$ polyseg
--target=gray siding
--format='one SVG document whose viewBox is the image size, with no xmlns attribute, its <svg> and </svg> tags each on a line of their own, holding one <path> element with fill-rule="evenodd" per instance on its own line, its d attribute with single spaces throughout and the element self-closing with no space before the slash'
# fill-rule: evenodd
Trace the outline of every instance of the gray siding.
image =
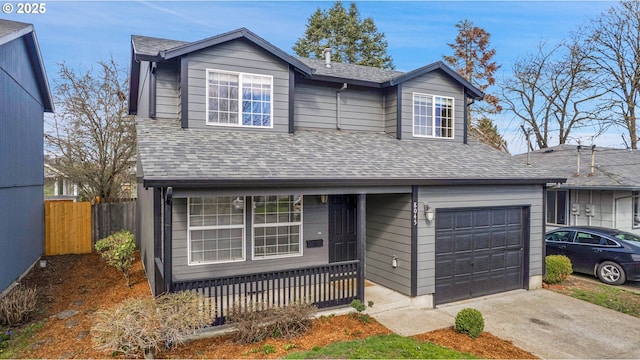
<svg viewBox="0 0 640 360">
<path fill-rule="evenodd" d="M 167 63 L 159 63 L 156 72 L 156 116 L 159 118 L 165 118 L 176 119 L 179 115 L 179 63 L 176 61 L 171 61 Z"/>
<path fill-rule="evenodd" d="M 385 90 L 384 101 L 384 131 L 394 136 L 398 135 L 397 134 L 397 87 L 392 87 Z"/>
<path fill-rule="evenodd" d="M 188 94 L 188 109 L 189 127 L 200 128 L 206 127 L 213 128 L 219 127 L 214 125 L 207 126 L 205 121 L 206 113 L 206 69 L 213 69 L 273 76 L 273 129 L 258 129 L 262 131 L 288 132 L 288 92 L 289 76 L 288 65 L 254 45 L 242 40 L 236 40 L 203 50 L 188 55 L 188 81 L 189 85 Z M 239 127 L 234 129 L 243 130 L 248 129 Z M 220 127 L 225 129 L 229 127 Z"/>
<path fill-rule="evenodd" d="M 140 74 L 138 95 L 138 99 L 137 116 L 141 118 L 149 118 L 149 103 L 150 73 L 149 62 L 143 60 L 140 64 Z"/>
<path fill-rule="evenodd" d="M 326 85 L 318 85 L 305 83 L 296 83 L 294 112 L 296 129 L 318 128 L 323 129 L 336 129 L 337 124 L 337 92 L 341 86 L 337 84 L 330 88 Z M 348 88 L 340 93 L 340 117 L 341 129 L 345 130 L 376 131 L 380 132 L 384 130 L 383 94 L 380 90 L 353 88 Z"/>
<path fill-rule="evenodd" d="M 173 281 L 211 278 L 216 277 L 286 269 L 316 265 L 328 263 L 328 205 L 319 203 L 317 196 L 306 196 L 303 200 L 303 256 L 281 258 L 269 260 L 251 260 L 251 227 L 249 223 L 246 229 L 246 260 L 242 262 L 227 263 L 206 265 L 188 265 L 187 230 L 187 198 L 174 198 L 173 209 Z M 323 239 L 323 246 L 316 248 L 306 248 L 306 241 L 315 239 Z"/>
<path fill-rule="evenodd" d="M 419 187 L 418 199 L 420 210 L 425 203 L 435 210 L 437 215 L 437 209 L 475 207 L 514 206 L 518 205 L 525 206 L 530 206 L 530 225 L 529 276 L 542 275 L 543 247 L 543 190 L 541 186 L 495 186 Z M 419 210 L 418 217 L 418 296 L 422 295 L 433 294 L 435 290 L 435 220 L 427 225 L 423 212 Z"/>
<path fill-rule="evenodd" d="M 43 150 L 43 112 L 42 97 L 38 89 L 33 67 L 24 41 L 20 38 L 0 46 L 0 114 L 0 200 L 0 281 L 0 292 L 6 288 L 32 265 L 43 252 L 44 218 L 43 195 L 44 173 Z"/>
<path fill-rule="evenodd" d="M 153 218 L 154 214 L 153 205 L 153 188 L 146 189 L 142 184 L 138 184 L 137 194 L 138 194 L 136 207 L 137 217 L 137 232 L 136 237 L 140 245 L 140 253 L 143 265 L 152 291 L 154 291 L 155 278 L 154 259 L 155 256 L 154 251 L 154 227 Z"/>
<path fill-rule="evenodd" d="M 569 221 L 569 225 L 589 226 L 615 227 L 614 223 L 618 220 L 614 216 L 614 191 L 570 190 Z M 587 205 L 592 205 L 594 212 L 594 216 L 590 217 L 586 215 L 585 209 Z M 573 215 L 571 209 L 572 204 L 578 206 L 580 210 L 579 215 Z M 629 202 L 627 213 L 631 210 L 631 206 Z M 630 196 L 631 192 L 626 192 L 626 196 Z M 631 220 L 629 219 L 629 225 Z"/>
<path fill-rule="evenodd" d="M 383 195 L 368 195 L 366 201 L 367 205 L 366 212 L 366 246 L 365 275 L 367 279 L 394 290 L 407 295 L 411 295 L 411 194 L 385 194 Z M 393 255 L 398 258 L 398 267 L 393 269 L 392 264 Z"/>
<path fill-rule="evenodd" d="M 609 198 L 614 205 L 611 208 L 615 210 L 615 214 L 611 226 L 601 225 L 601 226 L 617 228 L 617 229 L 634 233 L 640 235 L 640 227 L 633 228 L 633 210 L 632 191 L 616 191 L 614 192 L 607 192 L 611 194 Z M 607 220 L 606 208 L 607 210 L 606 202 L 603 201 L 601 206 L 602 216 Z M 596 218 L 598 214 L 595 215 L 594 218 Z"/>
<path fill-rule="evenodd" d="M 402 88 L 402 139 L 408 139 L 413 137 L 413 93 L 454 97 L 454 115 L 455 119 L 454 128 L 454 139 L 427 138 L 419 137 L 421 139 L 437 141 L 454 141 L 462 143 L 464 134 L 464 109 L 463 86 L 455 82 L 441 71 L 433 71 L 422 76 L 403 83 Z"/>
</svg>

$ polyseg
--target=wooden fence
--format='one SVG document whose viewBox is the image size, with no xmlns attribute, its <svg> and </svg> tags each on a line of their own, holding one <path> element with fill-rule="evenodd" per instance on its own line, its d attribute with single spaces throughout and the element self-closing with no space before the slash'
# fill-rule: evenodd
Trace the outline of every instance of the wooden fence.
<svg viewBox="0 0 640 360">
<path fill-rule="evenodd" d="M 49 200 L 45 202 L 45 255 L 76 254 L 88 253 L 92 252 L 91 204 L 88 202 L 58 201 Z"/>
<path fill-rule="evenodd" d="M 92 252 L 95 242 L 120 230 L 128 230 L 135 234 L 135 201 L 116 203 L 96 204 L 92 205 L 88 202 L 82 202 L 47 200 L 45 204 L 45 255 L 79 254 Z"/>
</svg>

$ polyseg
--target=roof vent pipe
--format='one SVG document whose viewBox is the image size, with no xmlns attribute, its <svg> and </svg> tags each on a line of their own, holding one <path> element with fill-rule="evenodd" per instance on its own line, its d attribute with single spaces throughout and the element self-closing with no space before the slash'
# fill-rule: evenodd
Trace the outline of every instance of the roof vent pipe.
<svg viewBox="0 0 640 360">
<path fill-rule="evenodd" d="M 595 165 L 595 151 L 596 145 L 592 145 L 591 148 L 591 163 L 590 172 L 590 176 L 592 176 L 594 175 Z"/>
<path fill-rule="evenodd" d="M 325 66 L 326 68 L 330 68 L 332 67 L 331 62 L 331 50 L 330 48 L 326 48 L 324 49 L 325 61 Z"/>
<path fill-rule="evenodd" d="M 577 145 L 577 169 L 576 176 L 580 176 L 580 152 L 582 147 L 581 145 Z"/>
</svg>

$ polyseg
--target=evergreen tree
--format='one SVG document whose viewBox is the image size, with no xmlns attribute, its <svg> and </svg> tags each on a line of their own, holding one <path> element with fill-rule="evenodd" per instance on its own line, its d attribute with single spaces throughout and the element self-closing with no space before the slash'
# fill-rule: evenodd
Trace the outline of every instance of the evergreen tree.
<svg viewBox="0 0 640 360">
<path fill-rule="evenodd" d="M 388 45 L 384 33 L 379 32 L 373 20 L 369 17 L 361 20 L 360 13 L 355 3 L 350 4 L 349 11 L 344 8 L 341 1 L 337 1 L 331 9 L 325 11 L 318 8 L 308 20 L 307 28 L 303 37 L 299 38 L 292 48 L 298 56 L 324 59 L 324 49 L 331 48 L 331 61 L 391 69 L 395 68 L 391 57 L 386 51 Z"/>
</svg>

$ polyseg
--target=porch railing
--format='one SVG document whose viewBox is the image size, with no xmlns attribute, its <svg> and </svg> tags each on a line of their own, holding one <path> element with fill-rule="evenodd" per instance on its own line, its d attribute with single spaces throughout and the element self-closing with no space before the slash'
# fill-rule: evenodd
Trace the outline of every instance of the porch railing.
<svg viewBox="0 0 640 360">
<path fill-rule="evenodd" d="M 357 279 L 359 260 L 293 269 L 223 277 L 201 280 L 173 282 L 171 287 L 173 292 L 186 291 L 197 291 L 205 297 L 203 308 L 213 320 L 213 325 L 223 325 L 230 311 L 234 307 L 241 309 L 246 308 L 253 303 L 259 303 L 264 306 L 275 307 L 283 306 L 297 302 L 311 303 L 321 308 L 350 304 L 355 298 L 361 298 L 363 294 L 357 294 Z"/>
</svg>

